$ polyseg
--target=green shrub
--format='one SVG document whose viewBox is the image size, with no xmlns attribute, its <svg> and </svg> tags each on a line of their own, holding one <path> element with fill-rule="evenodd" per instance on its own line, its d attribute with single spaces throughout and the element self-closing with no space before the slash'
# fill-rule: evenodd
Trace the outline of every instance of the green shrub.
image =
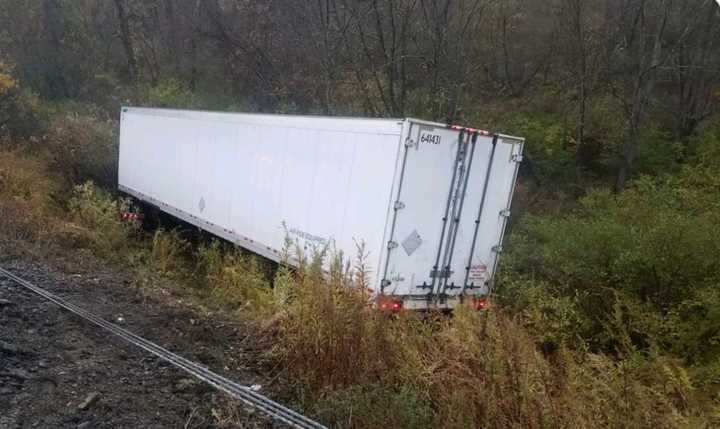
<svg viewBox="0 0 720 429">
<path fill-rule="evenodd" d="M 563 186 L 574 183 L 575 175 L 574 163 L 575 159 L 574 147 L 570 144 L 568 132 L 557 118 L 549 115 L 537 114 L 520 114 L 511 116 L 502 126 L 515 134 L 526 138 L 526 143 L 524 151 L 532 168 L 532 177 L 544 187 L 554 187 L 559 184 Z"/>
<path fill-rule="evenodd" d="M 202 245 L 197 252 L 197 271 L 201 278 L 209 288 L 212 298 L 222 305 L 230 307 L 245 318 L 259 320 L 270 316 L 276 312 L 276 306 L 270 280 L 269 265 L 258 257 L 248 254 L 233 246 L 229 245 L 225 246 L 219 240 L 213 240 L 208 244 Z"/>
<path fill-rule="evenodd" d="M 504 286 L 499 289 L 501 298 L 511 310 L 521 312 L 543 331 L 563 343 L 569 341 L 568 335 L 578 335 L 596 350 L 613 351 L 617 346 L 618 339 L 609 327 L 615 314 L 619 312 L 635 345 L 645 350 L 654 342 L 667 352 L 677 353 L 691 361 L 703 360 L 717 351 L 713 338 L 718 327 L 711 292 L 720 278 L 720 266 L 717 262 L 720 251 L 720 176 L 713 155 L 718 133 L 711 127 L 704 137 L 698 137 L 694 151 L 696 161 L 685 166 L 676 174 L 653 178 L 645 176 L 636 180 L 629 189 L 619 195 L 606 190 L 594 190 L 582 199 L 577 209 L 562 217 L 527 216 L 520 220 L 509 237 L 509 252 L 503 259 Z"/>
<path fill-rule="evenodd" d="M 291 363 L 293 371 L 301 382 L 315 391 L 324 389 L 341 388 L 373 381 L 384 375 L 389 377 L 393 372 L 392 356 L 389 326 L 385 317 L 371 308 L 367 291 L 363 284 L 362 276 L 348 276 L 345 263 L 338 256 L 331 265 L 329 276 L 325 276 L 321 268 L 324 255 L 320 252 L 308 260 L 300 256 L 301 264 L 291 285 L 291 296 L 281 323 L 284 357 Z"/>
<path fill-rule="evenodd" d="M 157 271 L 166 275 L 177 275 L 186 272 L 187 258 L 186 257 L 190 248 L 190 243 L 181 237 L 178 230 L 167 231 L 163 229 L 158 229 L 153 236 L 150 257 L 151 266 Z"/>
<path fill-rule="evenodd" d="M 664 320 L 663 337 L 673 353 L 678 356 L 684 356 L 690 364 L 696 365 L 701 364 L 714 364 L 720 354 L 720 288 L 720 279 L 716 279 L 705 287 L 693 290 L 692 296 L 682 301 L 677 307 L 670 309 Z M 720 383 L 720 377 L 716 377 L 716 383 Z"/>
<path fill-rule="evenodd" d="M 680 162 L 683 158 L 684 154 L 684 146 L 678 141 L 673 138 L 672 134 L 664 130 L 656 124 L 643 128 L 639 135 L 636 159 L 634 170 L 640 174 L 656 175 L 660 176 L 670 174 L 677 173 L 680 167 Z"/>
<path fill-rule="evenodd" d="M 168 79 L 162 81 L 155 85 L 147 86 L 144 90 L 142 97 L 142 104 L 151 107 L 184 108 L 192 108 L 194 105 L 194 95 L 183 83 L 175 79 Z"/>
<path fill-rule="evenodd" d="M 585 349 L 587 336 L 593 331 L 594 323 L 583 310 L 582 303 L 588 300 L 587 291 L 578 291 L 574 294 L 566 294 L 564 290 L 556 290 L 554 283 L 503 273 L 502 289 L 494 295 L 498 303 L 506 310 L 521 317 L 524 327 L 530 330 L 536 337 L 544 348 L 555 349 L 560 346 L 571 347 L 575 349 Z"/>
<path fill-rule="evenodd" d="M 314 406 L 316 413 L 321 421 L 326 422 L 332 427 L 340 429 L 353 428 L 383 429 L 388 428 L 419 428 L 441 427 L 437 422 L 429 400 L 422 395 L 406 387 L 396 391 L 382 385 L 370 384 L 366 385 L 354 385 L 350 387 L 330 391 L 323 395 Z"/>
<path fill-rule="evenodd" d="M 139 221 L 120 221 L 120 212 L 131 210 L 130 201 L 125 199 L 117 199 L 90 182 L 85 183 L 74 187 L 72 196 L 68 203 L 68 207 L 71 219 L 76 224 L 88 232 L 85 235 L 91 248 L 103 257 L 110 257 L 130 248 L 138 234 L 140 226 Z"/>
<path fill-rule="evenodd" d="M 50 125 L 47 140 L 47 149 L 53 159 L 52 167 L 59 172 L 71 183 L 81 183 L 90 180 L 106 188 L 114 189 L 117 183 L 118 147 L 117 124 L 111 121 L 104 121 L 91 116 L 75 114 L 60 114 L 55 116 Z"/>
<path fill-rule="evenodd" d="M 0 61 L 0 142 L 5 148 L 18 146 L 24 140 L 33 136 L 37 137 L 42 133 L 43 127 L 39 112 L 39 101 L 37 96 L 26 89 L 22 88 L 17 79 L 13 77 L 12 67 Z"/>
</svg>

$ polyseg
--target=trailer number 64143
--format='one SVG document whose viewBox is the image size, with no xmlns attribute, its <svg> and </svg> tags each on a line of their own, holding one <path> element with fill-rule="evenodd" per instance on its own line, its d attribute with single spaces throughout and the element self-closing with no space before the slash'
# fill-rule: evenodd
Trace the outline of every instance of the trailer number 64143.
<svg viewBox="0 0 720 429">
<path fill-rule="evenodd" d="M 438 145 L 441 143 L 441 136 L 436 134 L 426 133 L 422 133 L 420 138 L 420 142 L 423 143 L 433 144 Z"/>
</svg>

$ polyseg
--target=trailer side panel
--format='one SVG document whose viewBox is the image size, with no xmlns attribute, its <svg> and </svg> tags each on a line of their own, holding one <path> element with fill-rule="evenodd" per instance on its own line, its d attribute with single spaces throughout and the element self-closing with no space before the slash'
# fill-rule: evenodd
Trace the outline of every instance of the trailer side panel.
<svg viewBox="0 0 720 429">
<path fill-rule="evenodd" d="M 167 212 L 274 260 L 280 258 L 287 237 L 309 250 L 326 246 L 354 258 L 357 242 L 365 241 L 371 267 L 378 270 L 384 245 L 383 234 L 386 225 L 403 123 L 396 120 L 361 120 L 269 115 L 228 114 L 151 109 L 124 108 L 121 119 L 119 179 L 120 189 L 152 204 Z"/>
</svg>

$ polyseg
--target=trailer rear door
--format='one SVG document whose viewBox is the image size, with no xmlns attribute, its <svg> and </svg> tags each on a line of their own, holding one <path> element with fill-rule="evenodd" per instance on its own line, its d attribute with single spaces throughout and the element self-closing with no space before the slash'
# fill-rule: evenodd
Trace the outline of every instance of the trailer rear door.
<svg viewBox="0 0 720 429">
<path fill-rule="evenodd" d="M 442 300 L 446 297 L 463 293 L 485 293 L 485 283 L 490 277 L 495 262 L 491 248 L 501 243 L 505 212 L 499 212 L 508 207 L 515 177 L 516 161 L 522 145 L 506 144 L 503 138 L 412 121 L 408 131 L 396 194 L 382 281 L 382 292 L 388 294 Z"/>
<path fill-rule="evenodd" d="M 479 138 L 475 150 L 475 156 L 470 170 L 462 213 L 458 218 L 458 226 L 454 233 L 456 239 L 442 262 L 450 274 L 443 279 L 443 284 L 438 293 L 450 296 L 460 294 L 483 295 L 488 293 L 502 247 L 503 236 L 510 211 L 510 205 L 517 175 L 518 165 L 522 158 L 523 140 L 501 136 Z"/>
<path fill-rule="evenodd" d="M 381 283 L 384 294 L 410 296 L 432 295 L 439 285 L 443 275 L 441 264 L 445 250 L 443 246 L 452 232 L 452 210 L 456 207 L 458 186 L 465 182 L 470 153 L 472 135 L 442 126 L 437 126 L 417 121 L 410 123 L 406 138 L 398 188 L 395 195 L 394 208 L 385 266 Z"/>
</svg>

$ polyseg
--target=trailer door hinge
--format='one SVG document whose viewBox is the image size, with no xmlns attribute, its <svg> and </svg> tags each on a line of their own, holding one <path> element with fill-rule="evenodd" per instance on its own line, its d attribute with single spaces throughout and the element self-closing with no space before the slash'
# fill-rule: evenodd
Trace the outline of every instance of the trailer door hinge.
<svg viewBox="0 0 720 429">
<path fill-rule="evenodd" d="M 406 147 L 412 147 L 416 144 L 415 143 L 412 139 L 407 138 L 409 139 L 406 139 L 404 144 L 405 144 Z"/>
<path fill-rule="evenodd" d="M 391 250 L 398 247 L 398 243 L 394 241 L 390 241 L 387 243 L 387 247 L 390 251 Z"/>
<path fill-rule="evenodd" d="M 394 209 L 397 210 L 403 209 L 405 208 L 405 204 L 404 203 L 400 201 L 396 201 L 394 204 Z"/>
<path fill-rule="evenodd" d="M 510 217 L 511 212 L 510 209 L 504 209 L 499 212 L 500 216 L 505 217 Z"/>
<path fill-rule="evenodd" d="M 523 160 L 523 155 L 521 154 L 516 154 L 512 155 L 512 161 L 519 163 L 521 163 Z"/>
<path fill-rule="evenodd" d="M 497 245 L 492 247 L 492 251 L 496 253 L 501 253 L 503 250 L 503 246 L 501 245 Z"/>
</svg>

